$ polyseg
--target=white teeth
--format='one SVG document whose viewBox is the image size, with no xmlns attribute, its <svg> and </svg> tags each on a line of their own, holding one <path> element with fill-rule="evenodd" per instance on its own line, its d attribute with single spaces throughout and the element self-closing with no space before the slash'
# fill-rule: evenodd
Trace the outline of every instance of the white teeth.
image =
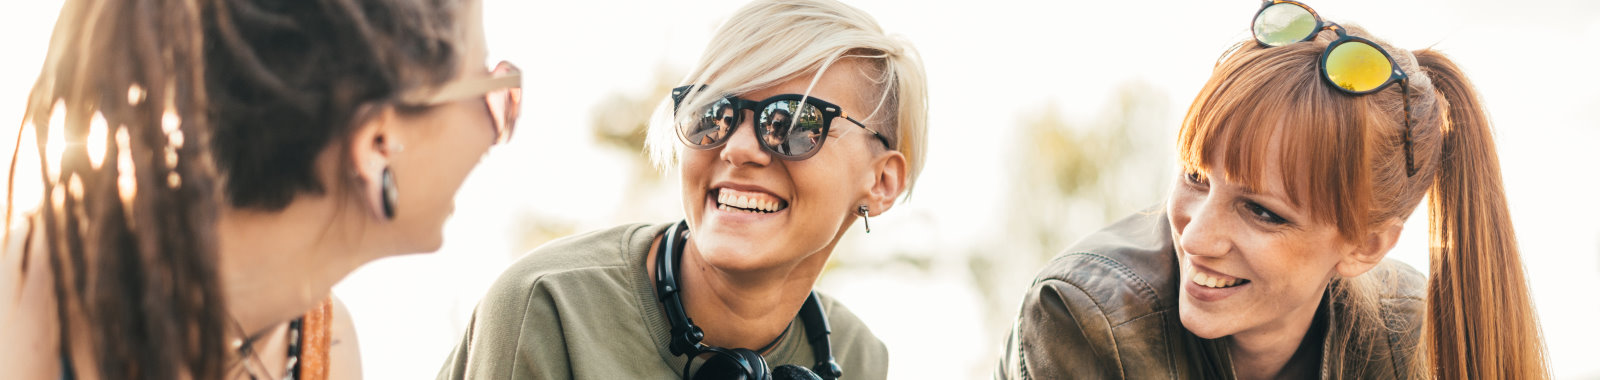
<svg viewBox="0 0 1600 380">
<path fill-rule="evenodd" d="M 739 194 L 739 192 L 734 190 L 723 189 L 718 191 L 717 201 L 719 209 L 732 212 L 760 212 L 767 213 L 779 211 L 780 206 L 780 201 L 774 199 L 770 199 L 770 196 L 763 194 Z"/>
<path fill-rule="evenodd" d="M 1236 278 L 1224 278 L 1200 272 L 1196 269 L 1191 268 L 1191 281 L 1199 285 L 1214 288 L 1227 288 L 1242 284 L 1245 280 Z"/>
</svg>

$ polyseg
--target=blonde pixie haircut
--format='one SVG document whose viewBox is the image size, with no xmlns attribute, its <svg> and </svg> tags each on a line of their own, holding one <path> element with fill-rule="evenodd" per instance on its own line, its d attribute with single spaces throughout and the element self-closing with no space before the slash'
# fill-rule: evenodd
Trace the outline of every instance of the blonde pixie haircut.
<svg viewBox="0 0 1600 380">
<path fill-rule="evenodd" d="M 926 74 L 916 51 L 908 41 L 885 33 L 871 16 L 858 9 L 834 0 L 755 0 L 735 12 L 710 41 L 697 65 L 685 78 L 684 83 L 706 85 L 686 96 L 681 109 L 701 109 L 725 94 L 744 94 L 777 85 L 811 73 L 811 82 L 806 91 L 807 96 L 825 71 L 841 59 L 861 59 L 874 71 L 861 73 L 873 83 L 864 99 L 879 99 L 870 112 L 850 114 L 887 138 L 892 148 L 905 155 L 908 168 L 906 188 L 908 194 L 924 164 L 927 116 Z M 658 111 L 647 136 L 647 144 L 654 162 L 661 168 L 674 166 L 683 148 L 674 125 L 692 117 L 690 111 L 679 115 L 686 119 L 674 120 L 671 116 L 673 107 L 669 100 Z"/>
</svg>

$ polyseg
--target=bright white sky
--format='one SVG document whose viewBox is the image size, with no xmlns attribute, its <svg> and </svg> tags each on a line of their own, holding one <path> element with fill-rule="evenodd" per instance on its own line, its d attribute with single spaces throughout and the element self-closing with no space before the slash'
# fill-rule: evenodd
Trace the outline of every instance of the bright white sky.
<svg viewBox="0 0 1600 380">
<path fill-rule="evenodd" d="M 1245 37 L 1257 1 L 1014 1 L 946 2 L 901 0 L 849 0 L 875 16 L 886 29 L 913 40 L 925 60 L 931 84 L 932 126 L 929 162 L 914 200 L 875 220 L 872 237 L 853 236 L 865 256 L 892 250 L 928 251 L 930 272 L 830 272 L 819 286 L 842 299 L 891 347 L 893 378 L 988 377 L 1004 335 L 983 322 L 977 291 L 967 286 L 964 256 L 995 240 L 1003 213 L 1028 209 L 1002 202 L 1009 164 L 1015 131 L 1008 130 L 1033 117 L 1022 113 L 1054 103 L 1068 122 L 1094 120 L 1117 85 L 1140 81 L 1166 93 L 1173 128 L 1224 47 Z M 688 4 L 640 0 L 547 2 L 487 0 L 487 25 L 492 58 L 513 60 L 524 70 L 526 101 L 517 139 L 491 154 L 464 187 L 442 252 L 385 260 L 362 268 L 335 289 L 355 313 L 361 336 L 366 373 L 373 379 L 432 378 L 482 292 L 512 258 L 515 217 L 531 214 L 577 223 L 582 231 L 635 221 L 664 222 L 678 214 L 677 194 L 649 194 L 625 203 L 645 210 L 619 210 L 632 161 L 593 142 L 589 120 L 601 96 L 618 92 L 637 94 L 647 89 L 658 66 L 690 67 L 716 26 L 745 0 L 710 0 Z M 1600 236 L 1599 176 L 1588 173 L 1600 162 L 1599 74 L 1592 68 L 1600 59 L 1600 4 L 1574 0 L 1541 2 L 1536 6 L 1516 6 L 1514 1 L 1313 1 L 1320 14 L 1336 22 L 1360 24 L 1395 45 L 1415 49 L 1432 46 L 1451 54 L 1478 85 L 1496 121 L 1506 187 L 1547 340 L 1553 371 L 1558 378 L 1600 378 L 1599 342 Z M 14 1 L 0 17 L 0 51 L 7 52 L 0 78 L 0 120 L 16 120 L 38 68 L 59 3 L 55 1 Z M 1391 256 L 1426 269 L 1425 217 L 1416 217 Z M 1019 299 L 1030 278 L 1023 277 L 1008 292 Z M 0 141 L 9 147 L 14 135 L 7 131 Z"/>
</svg>

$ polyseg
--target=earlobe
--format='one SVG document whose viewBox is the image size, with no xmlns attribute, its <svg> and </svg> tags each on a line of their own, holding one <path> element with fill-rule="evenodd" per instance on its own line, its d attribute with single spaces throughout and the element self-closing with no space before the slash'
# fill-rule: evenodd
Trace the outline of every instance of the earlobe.
<svg viewBox="0 0 1600 380">
<path fill-rule="evenodd" d="M 395 202 L 398 192 L 394 181 L 396 174 L 392 164 L 394 156 L 402 151 L 403 146 L 391 127 L 396 117 L 392 108 L 382 107 L 368 112 L 374 112 L 352 131 L 346 148 L 349 153 L 354 176 L 360 192 L 360 198 L 375 217 L 386 220 L 393 218 L 397 210 Z"/>
<path fill-rule="evenodd" d="M 1390 250 L 1396 245 L 1399 236 L 1403 229 L 1403 221 L 1392 219 L 1377 226 L 1371 230 L 1348 251 L 1344 253 L 1343 257 L 1336 267 L 1339 275 L 1343 277 L 1355 277 L 1365 273 L 1380 263 Z"/>
</svg>

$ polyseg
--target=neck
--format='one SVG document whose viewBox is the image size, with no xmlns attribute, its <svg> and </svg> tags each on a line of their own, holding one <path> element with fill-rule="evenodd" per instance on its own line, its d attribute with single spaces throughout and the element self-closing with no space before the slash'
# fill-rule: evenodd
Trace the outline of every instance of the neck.
<svg viewBox="0 0 1600 380">
<path fill-rule="evenodd" d="M 330 295 L 333 286 L 361 264 L 382 255 L 373 248 L 378 240 L 365 221 L 359 219 L 368 216 L 355 209 L 342 209 L 327 196 L 302 195 L 281 211 L 267 211 L 226 208 L 220 213 L 217 228 L 220 278 L 229 313 L 246 335 L 258 335 L 305 312 Z"/>
<path fill-rule="evenodd" d="M 1316 377 L 1321 358 L 1322 333 L 1326 332 L 1326 326 L 1313 330 L 1321 306 L 1321 301 L 1315 307 L 1294 310 L 1268 331 L 1242 332 L 1231 337 L 1229 353 L 1237 379 L 1292 379 Z"/>
<path fill-rule="evenodd" d="M 705 334 L 704 344 L 729 348 L 761 349 L 779 338 L 797 315 L 810 293 L 837 240 L 823 249 L 791 265 L 754 272 L 737 272 L 718 269 L 706 264 L 701 258 L 692 241 L 685 247 L 677 275 L 682 289 L 681 296 L 686 313 Z M 652 247 L 651 253 L 647 260 L 650 278 L 654 278 L 656 249 Z M 655 243 L 660 245 L 660 236 Z"/>
</svg>

